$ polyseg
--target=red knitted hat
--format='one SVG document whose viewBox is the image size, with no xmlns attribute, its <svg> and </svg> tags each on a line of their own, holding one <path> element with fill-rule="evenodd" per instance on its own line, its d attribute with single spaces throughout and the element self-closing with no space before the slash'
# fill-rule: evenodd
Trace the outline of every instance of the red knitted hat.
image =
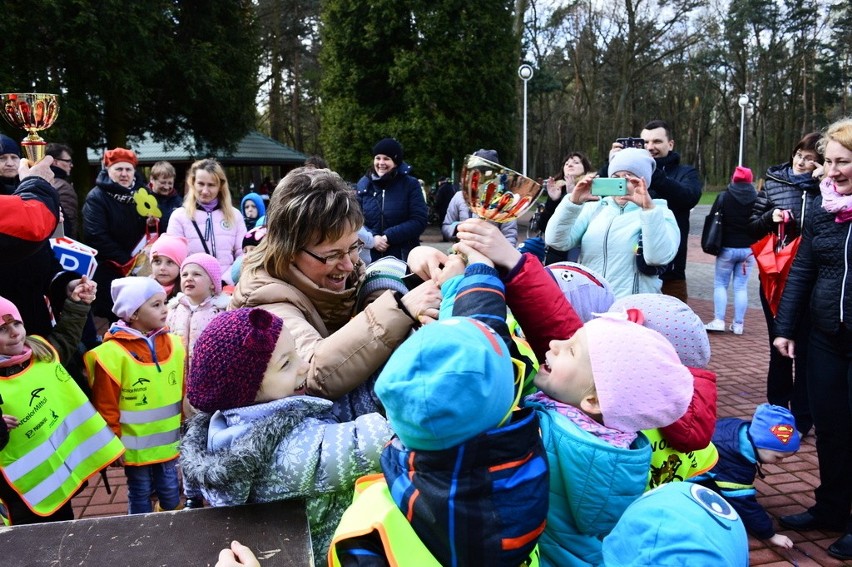
<svg viewBox="0 0 852 567">
<path fill-rule="evenodd" d="M 132 164 L 135 168 L 138 163 L 138 159 L 135 153 L 131 150 L 123 148 L 113 148 L 115 149 L 105 151 L 103 160 L 105 168 L 120 162 L 126 162 Z"/>
<path fill-rule="evenodd" d="M 752 171 L 748 168 L 741 166 L 737 166 L 732 176 L 731 181 L 734 183 L 753 183 L 753 175 Z"/>
<path fill-rule="evenodd" d="M 283 319 L 261 308 L 241 308 L 220 314 L 208 324 L 195 343 L 187 384 L 187 396 L 193 406 L 201 411 L 209 412 L 247 406 L 253 404 L 262 383 L 263 377 L 283 327 Z"/>
</svg>

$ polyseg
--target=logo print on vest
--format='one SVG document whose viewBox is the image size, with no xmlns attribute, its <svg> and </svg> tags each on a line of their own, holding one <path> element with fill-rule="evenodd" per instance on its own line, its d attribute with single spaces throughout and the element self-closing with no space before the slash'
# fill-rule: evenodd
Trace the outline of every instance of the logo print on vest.
<svg viewBox="0 0 852 567">
<path fill-rule="evenodd" d="M 44 388 L 37 388 L 32 391 L 31 392 L 31 398 L 29 403 L 29 407 L 32 407 L 33 403 L 36 399 L 41 399 L 40 393 L 46 389 Z"/>
<path fill-rule="evenodd" d="M 139 377 L 130 387 L 141 386 L 147 383 L 150 383 L 150 380 L 146 378 L 142 377 Z"/>
</svg>

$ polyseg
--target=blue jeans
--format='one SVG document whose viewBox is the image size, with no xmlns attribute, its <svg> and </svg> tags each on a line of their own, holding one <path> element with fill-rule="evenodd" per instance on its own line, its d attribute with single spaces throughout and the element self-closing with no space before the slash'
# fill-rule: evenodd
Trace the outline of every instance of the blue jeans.
<svg viewBox="0 0 852 567">
<path fill-rule="evenodd" d="M 151 500 L 152 491 L 155 490 L 158 498 L 160 507 L 164 510 L 172 510 L 178 507 L 180 500 L 180 490 L 176 466 L 177 458 L 168 461 L 155 464 L 139 466 L 125 466 L 124 468 L 128 483 L 128 494 L 129 514 L 148 513 L 153 511 Z"/>
<path fill-rule="evenodd" d="M 748 248 L 723 248 L 721 252 L 716 259 L 714 285 L 714 319 L 724 320 L 727 306 L 728 287 L 733 278 L 734 302 L 734 313 L 733 322 L 738 325 L 743 323 L 748 304 L 748 293 L 747 286 L 750 273 L 755 262 L 752 250 Z"/>
</svg>

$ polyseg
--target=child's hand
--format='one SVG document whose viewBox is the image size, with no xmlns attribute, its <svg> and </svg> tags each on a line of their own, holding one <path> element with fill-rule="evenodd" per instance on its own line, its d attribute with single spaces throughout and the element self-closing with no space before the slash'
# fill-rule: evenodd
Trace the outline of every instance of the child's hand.
<svg viewBox="0 0 852 567">
<path fill-rule="evenodd" d="M 769 540 L 770 543 L 775 546 L 787 549 L 791 549 L 794 545 L 791 539 L 784 535 L 775 533 Z"/>
<path fill-rule="evenodd" d="M 97 286 L 96 282 L 90 281 L 84 275 L 81 279 L 72 281 L 69 286 L 74 285 L 73 289 L 69 295 L 69 297 L 72 301 L 89 305 L 95 300 Z"/>
<path fill-rule="evenodd" d="M 444 253 L 436 249 L 429 246 L 418 246 L 410 251 L 407 261 L 410 270 L 425 281 L 430 280 L 438 282 L 441 276 L 444 265 L 448 262 L 448 256 Z"/>
<path fill-rule="evenodd" d="M 439 272 L 436 283 L 440 286 L 450 279 L 464 273 L 466 266 L 464 259 L 460 254 L 453 254 L 448 257 L 444 264 L 443 269 Z"/>
<path fill-rule="evenodd" d="M 497 226 L 481 219 L 470 219 L 460 223 L 458 231 L 459 242 L 490 259 L 494 263 L 488 263 L 508 271 L 515 267 L 520 260 L 522 255 L 505 237 Z M 473 259 L 469 259 L 469 263 L 473 262 Z"/>
<path fill-rule="evenodd" d="M 35 176 L 40 177 L 49 182 L 53 182 L 54 176 L 53 172 L 49 167 L 54 163 L 54 159 L 52 156 L 46 155 L 42 160 L 35 164 L 31 165 L 28 159 L 21 159 L 19 165 L 19 178 L 22 180 L 27 177 Z"/>
<path fill-rule="evenodd" d="M 6 425 L 9 430 L 16 428 L 19 424 L 18 419 L 14 416 L 7 414 L 3 414 L 2 417 Z"/>
<path fill-rule="evenodd" d="M 458 253 L 467 257 L 467 265 L 478 263 L 481 263 L 492 267 L 495 265 L 490 258 L 465 242 L 461 241 L 453 245 L 453 249 Z"/>
<path fill-rule="evenodd" d="M 229 548 L 224 549 L 220 551 L 218 561 L 214 567 L 236 567 L 241 566 L 260 567 L 260 564 L 255 556 L 249 548 L 234 540 Z"/>
</svg>

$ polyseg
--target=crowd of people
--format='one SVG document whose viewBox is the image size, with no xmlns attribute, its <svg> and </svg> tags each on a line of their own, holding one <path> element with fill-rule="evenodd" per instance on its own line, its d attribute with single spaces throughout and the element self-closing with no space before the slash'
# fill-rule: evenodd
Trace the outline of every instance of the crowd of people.
<svg viewBox="0 0 852 567">
<path fill-rule="evenodd" d="M 249 192 L 235 208 L 225 171 L 215 159 L 201 159 L 189 167 L 183 199 L 175 191 L 175 169 L 165 161 L 154 165 L 145 181 L 135 152 L 121 147 L 104 152 L 102 170 L 81 209 L 81 240 L 99 250 L 94 278 L 62 270 L 47 241 L 59 223 L 74 236 L 77 208 L 66 196 L 70 149 L 57 144 L 38 165 L 22 160 L 16 142 L 0 137 L 1 244 L 10 274 L 0 290 L 0 512 L 9 525 L 74 519 L 71 500 L 90 476 L 112 465 L 125 469 L 129 514 L 298 498 L 305 500 L 316 565 L 638 565 L 655 564 L 748 565 L 748 532 L 781 548 L 793 547 L 757 502 L 754 481 L 762 465 L 776 463 L 798 451 L 801 437 L 815 430 L 821 482 L 813 508 L 778 520 L 789 530 L 827 529 L 845 532 L 827 551 L 840 559 L 852 559 L 852 491 L 846 477 L 852 467 L 848 270 L 852 208 L 852 119 L 801 139 L 790 163 L 770 169 L 760 193 L 748 168 L 738 167 L 718 205 L 726 222 L 716 267 L 714 320 L 705 325 L 688 306 L 685 270 L 689 212 L 703 189 L 697 170 L 680 162 L 670 125 L 656 119 L 641 129 L 642 148 L 613 143 L 607 164 L 595 173 L 584 153 L 570 152 L 547 185 L 542 244 L 534 255 L 517 246 L 517 227 L 473 218 L 463 190 L 450 197 L 442 226 L 448 252 L 419 244 L 428 219 L 423 190 L 393 137 L 377 141 L 365 176 L 349 184 L 319 158 L 291 171 L 264 198 Z M 716 375 L 709 370 L 709 332 L 724 331 L 728 285 L 734 281 L 734 316 L 729 330 L 742 335 L 752 243 L 784 224 L 802 241 L 777 305 L 762 297 L 773 343 L 766 402 L 749 419 L 716 420 Z M 250 549 L 236 541 L 218 557 L 220 567 L 258 564 Z M 603 177 L 613 178 L 616 194 L 599 192 Z M 479 150 L 476 157 L 499 164 L 495 150 Z M 48 439 L 62 450 L 41 450 Z"/>
</svg>

